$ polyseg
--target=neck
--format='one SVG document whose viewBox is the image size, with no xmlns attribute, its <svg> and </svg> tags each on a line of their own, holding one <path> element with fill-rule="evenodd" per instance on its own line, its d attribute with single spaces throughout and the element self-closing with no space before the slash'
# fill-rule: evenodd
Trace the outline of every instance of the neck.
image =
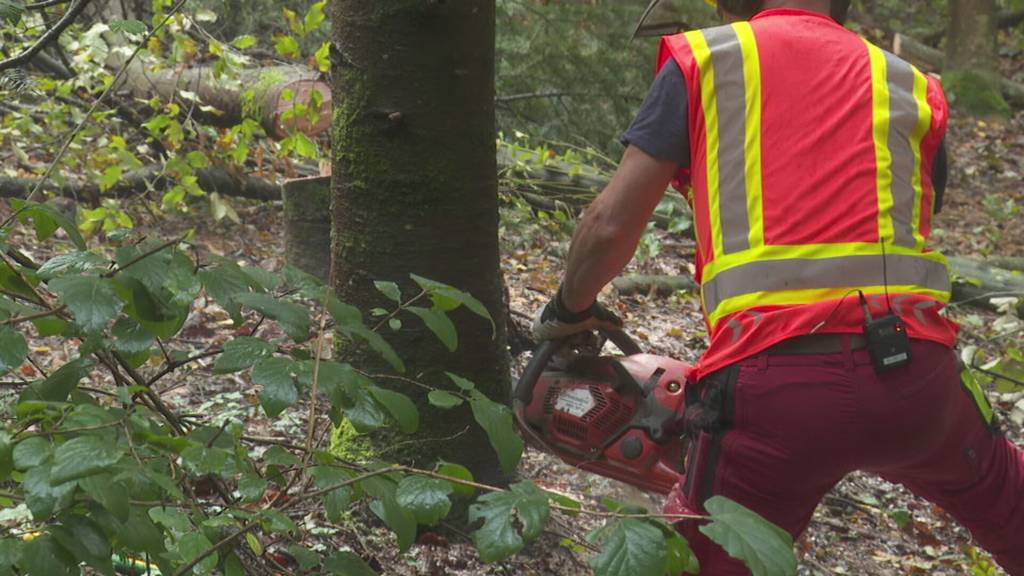
<svg viewBox="0 0 1024 576">
<path fill-rule="evenodd" d="M 778 8 L 789 8 L 800 9 L 820 13 L 827 16 L 831 15 L 831 0 L 765 0 L 763 3 L 763 9 Z"/>
</svg>

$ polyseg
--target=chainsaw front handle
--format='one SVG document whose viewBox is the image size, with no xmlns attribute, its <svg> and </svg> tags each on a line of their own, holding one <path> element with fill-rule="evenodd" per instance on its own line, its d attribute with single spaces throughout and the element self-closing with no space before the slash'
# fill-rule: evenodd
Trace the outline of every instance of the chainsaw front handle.
<svg viewBox="0 0 1024 576">
<path fill-rule="evenodd" d="M 571 336 L 542 342 L 538 347 L 517 383 L 513 395 L 513 401 L 525 406 L 532 402 L 535 385 L 557 352 L 567 345 Z M 638 345 L 624 330 L 615 330 L 613 331 L 600 331 L 600 334 L 615 344 L 624 355 L 629 356 L 643 352 Z"/>
</svg>

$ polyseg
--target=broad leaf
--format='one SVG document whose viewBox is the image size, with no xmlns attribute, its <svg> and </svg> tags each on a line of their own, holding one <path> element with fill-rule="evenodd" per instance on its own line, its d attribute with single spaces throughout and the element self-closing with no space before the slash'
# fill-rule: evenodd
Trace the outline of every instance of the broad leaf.
<svg viewBox="0 0 1024 576">
<path fill-rule="evenodd" d="M 659 528 L 643 520 L 628 518 L 620 520 L 600 531 L 601 541 L 601 552 L 590 561 L 596 576 L 632 576 L 641 574 L 659 576 L 665 573 L 667 554 L 664 535 Z"/>
<path fill-rule="evenodd" d="M 461 398 L 449 392 L 442 390 L 431 390 L 428 394 L 428 400 L 431 405 L 444 409 L 449 409 L 460 405 L 464 402 Z"/>
<path fill-rule="evenodd" d="M 336 322 L 339 330 L 350 338 L 358 338 L 363 340 L 398 372 L 405 372 L 404 363 L 391 346 L 378 334 L 367 328 L 362 321 L 362 316 L 358 309 L 335 298 L 331 297 L 328 301 L 328 310 Z"/>
<path fill-rule="evenodd" d="M 5 326 L 0 328 L 0 376 L 19 367 L 24 361 L 28 353 L 28 347 L 25 339 L 23 335 L 9 327 Z"/>
<path fill-rule="evenodd" d="M 380 403 L 388 411 L 403 433 L 412 434 L 418 429 L 420 420 L 419 413 L 415 405 L 406 395 L 372 385 L 369 390 L 376 401 Z"/>
<path fill-rule="evenodd" d="M 225 263 L 217 266 L 199 271 L 199 278 L 207 293 L 222 307 L 227 311 L 237 325 L 243 321 L 240 314 L 240 304 L 236 301 L 236 297 L 249 292 L 251 288 L 248 279 L 234 263 Z"/>
<path fill-rule="evenodd" d="M 471 482 L 475 481 L 473 475 L 469 469 L 459 464 L 443 462 L 436 469 L 436 473 L 452 478 Z M 475 488 L 465 484 L 454 482 L 450 482 L 456 495 L 471 497 L 475 494 Z"/>
<path fill-rule="evenodd" d="M 114 568 L 111 560 L 112 550 L 111 544 L 106 535 L 97 523 L 87 517 L 79 515 L 71 515 L 64 518 L 61 526 L 51 527 L 51 533 L 59 543 L 79 560 L 109 576 L 114 575 Z"/>
<path fill-rule="evenodd" d="M 13 25 L 18 25 L 25 10 L 24 2 L 21 0 L 0 0 L 0 20 L 4 20 Z"/>
<path fill-rule="evenodd" d="M 275 345 L 261 339 L 247 336 L 239 336 L 224 345 L 223 352 L 217 359 L 214 366 L 214 373 L 228 373 L 240 371 L 251 367 L 261 360 L 271 356 L 276 349 Z"/>
<path fill-rule="evenodd" d="M 391 300 L 397 303 L 401 303 L 401 293 L 397 284 L 393 282 L 383 281 L 375 281 L 374 286 L 384 295 Z"/>
<path fill-rule="evenodd" d="M 331 490 L 322 496 L 322 501 L 328 520 L 334 523 L 339 523 L 343 520 L 344 514 L 347 510 L 352 498 L 352 489 L 348 485 Z M 349 480 L 352 476 L 346 471 L 338 468 L 327 466 L 319 466 L 312 468 L 311 473 L 319 490 L 327 489 Z"/>
<path fill-rule="evenodd" d="M 71 498 L 75 488 L 76 484 L 72 482 L 57 484 L 51 482 L 51 465 L 47 463 L 32 468 L 25 473 L 22 487 L 25 493 L 25 503 L 31 511 L 35 520 L 43 521 L 55 511 L 63 508 L 71 503 Z"/>
<path fill-rule="evenodd" d="M 92 364 L 88 359 L 78 358 L 65 364 L 47 378 L 41 382 L 35 382 L 22 394 L 21 401 L 30 400 L 41 400 L 53 402 L 61 402 L 65 401 L 77 385 L 79 381 L 87 377 Z"/>
<path fill-rule="evenodd" d="M 24 572 L 34 575 L 57 576 L 79 576 L 80 573 L 77 560 L 50 535 L 45 534 L 28 542 L 23 549 L 20 565 Z"/>
<path fill-rule="evenodd" d="M 13 199 L 10 204 L 18 213 L 19 222 L 25 223 L 30 218 L 33 222 L 37 239 L 43 241 L 50 237 L 58 228 L 63 229 L 68 236 L 79 250 L 86 250 L 86 244 L 78 229 L 77 225 L 53 205 L 28 202 L 18 199 Z"/>
<path fill-rule="evenodd" d="M 438 338 L 445 346 L 450 351 L 455 351 L 458 345 L 458 340 L 455 326 L 444 312 L 433 308 L 431 309 L 419 307 L 411 306 L 406 308 L 410 312 L 418 316 L 425 324 Z"/>
<path fill-rule="evenodd" d="M 71 312 L 77 324 L 87 333 L 94 333 L 103 330 L 124 306 L 124 302 L 118 297 L 108 280 L 100 278 L 79 276 L 56 278 L 49 283 L 49 287 L 58 294 L 61 302 L 66 305 Z"/>
<path fill-rule="evenodd" d="M 468 392 L 476 388 L 475 384 L 471 381 L 465 378 L 450 372 L 445 372 L 446 375 L 461 389 Z"/>
<path fill-rule="evenodd" d="M 110 21 L 109 26 L 111 31 L 114 32 L 135 35 L 142 35 L 147 32 L 147 28 L 145 24 L 139 20 L 129 19 L 117 19 Z"/>
<path fill-rule="evenodd" d="M 488 493 L 482 496 L 469 509 L 469 522 L 483 521 L 483 525 L 472 534 L 473 541 L 485 562 L 492 562 L 504 559 L 514 554 L 523 548 L 525 544 L 540 535 L 549 518 L 550 511 L 547 495 L 530 482 L 522 482 L 511 485 L 509 491 Z"/>
<path fill-rule="evenodd" d="M 52 448 L 50 442 L 43 437 L 36 436 L 25 439 L 14 445 L 12 452 L 13 466 L 19 470 L 26 470 L 38 466 L 47 460 L 51 456 Z"/>
<path fill-rule="evenodd" d="M 432 295 L 439 295 L 445 298 L 456 301 L 464 306 L 475 314 L 489 321 L 492 327 L 492 338 L 496 331 L 496 326 L 489 312 L 482 302 L 465 292 L 446 284 L 418 276 L 414 274 L 410 277 L 425 290 Z"/>
<path fill-rule="evenodd" d="M 10 435 L 7 431 L 0 430 L 0 481 L 6 480 L 14 469 L 13 450 L 14 446 Z M 47 445 L 47 451 L 50 449 Z"/>
<path fill-rule="evenodd" d="M 370 509 L 396 534 L 400 551 L 404 552 L 410 548 L 415 540 L 417 528 L 416 520 L 413 515 L 398 504 L 393 495 L 386 495 L 370 503 Z"/>
<path fill-rule="evenodd" d="M 155 344 L 155 337 L 144 327 L 135 320 L 127 317 L 121 317 L 116 321 L 111 329 L 111 334 L 115 339 L 111 346 L 117 351 L 126 354 L 135 354 L 147 351 Z"/>
<path fill-rule="evenodd" d="M 308 309 L 297 304 L 277 300 L 267 294 L 257 293 L 247 293 L 234 296 L 235 301 L 258 311 L 270 318 L 277 321 L 289 336 L 297 342 L 304 342 L 309 338 L 310 318 Z"/>
<path fill-rule="evenodd" d="M 796 574 L 797 564 L 793 549 L 793 541 L 789 533 L 774 525 L 756 513 L 735 502 L 720 496 L 714 496 L 705 502 L 705 508 L 710 515 L 710 522 L 700 527 L 700 531 L 725 549 L 730 555 L 743 561 L 755 576 L 790 576 Z"/>
<path fill-rule="evenodd" d="M 340 551 L 324 561 L 323 567 L 331 574 L 338 576 L 377 576 L 377 573 L 361 558 L 352 552 L 348 551 Z"/>
<path fill-rule="evenodd" d="M 98 502 L 120 522 L 128 521 L 130 510 L 128 488 L 123 484 L 114 480 L 111 474 L 97 474 L 79 480 L 78 485 L 90 496 Z"/>
<path fill-rule="evenodd" d="M 53 257 L 42 265 L 37 272 L 38 276 L 44 280 L 49 280 L 55 277 L 71 274 L 78 274 L 104 265 L 108 262 L 104 258 L 96 254 L 89 252 L 76 252 L 74 253 L 64 254 Z"/>
<path fill-rule="evenodd" d="M 273 418 L 280 414 L 283 410 L 295 404 L 298 399 L 298 392 L 295 386 L 295 361 L 283 358 L 266 358 L 258 363 L 253 369 L 251 376 L 253 382 L 264 387 L 259 396 L 260 402 L 268 416 Z"/>
<path fill-rule="evenodd" d="M 513 423 L 513 415 L 510 409 L 504 405 L 494 402 L 478 391 L 472 390 L 470 404 L 474 418 L 479 425 L 483 428 L 496 452 L 502 469 L 507 474 L 511 474 L 517 466 L 522 455 L 524 444 L 517 432 Z"/>
<path fill-rule="evenodd" d="M 177 550 L 184 562 L 190 562 L 205 553 L 213 547 L 213 543 L 200 531 L 192 531 L 183 535 L 178 541 Z M 219 558 L 218 553 L 214 553 L 201 561 L 193 570 L 193 574 L 211 574 L 218 564 Z"/>
<path fill-rule="evenodd" d="M 355 391 L 354 404 L 343 409 L 344 413 L 357 432 L 364 433 L 378 429 L 386 424 L 386 413 L 367 388 L 362 388 Z"/>
<path fill-rule="evenodd" d="M 55 450 L 51 480 L 55 485 L 106 471 L 120 459 L 121 451 L 115 446 L 95 436 L 81 436 L 70 439 Z"/>
<path fill-rule="evenodd" d="M 413 475 L 405 477 L 400 481 L 396 491 L 396 500 L 399 505 L 411 513 L 419 524 L 434 525 L 447 516 L 451 508 L 451 502 L 447 496 L 453 492 L 451 484 L 444 480 Z"/>
</svg>

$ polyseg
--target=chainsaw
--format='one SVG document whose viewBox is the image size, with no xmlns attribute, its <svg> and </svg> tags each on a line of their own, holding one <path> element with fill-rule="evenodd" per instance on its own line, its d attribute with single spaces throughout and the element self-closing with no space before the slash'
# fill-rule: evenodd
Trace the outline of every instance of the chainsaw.
<svg viewBox="0 0 1024 576">
<path fill-rule="evenodd" d="M 536 447 L 554 454 L 569 464 L 584 470 L 621 481 L 647 491 L 665 494 L 681 479 L 686 448 L 683 419 L 688 391 L 695 393 L 691 380 L 693 366 L 678 360 L 644 353 L 623 330 L 600 334 L 615 345 L 624 356 L 603 356 L 571 352 L 568 339 L 546 341 L 540 345 L 513 390 L 513 407 L 516 420 L 523 436 Z"/>
</svg>

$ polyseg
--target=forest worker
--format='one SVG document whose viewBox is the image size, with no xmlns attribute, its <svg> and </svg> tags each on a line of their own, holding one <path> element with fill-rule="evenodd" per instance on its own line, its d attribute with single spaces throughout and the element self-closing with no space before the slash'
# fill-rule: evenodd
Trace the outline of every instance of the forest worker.
<svg viewBox="0 0 1024 576">
<path fill-rule="evenodd" d="M 536 318 L 534 336 L 549 339 L 621 322 L 595 300 L 600 290 L 628 264 L 648 220 L 670 181 L 687 187 L 697 242 L 696 269 L 710 341 L 697 366 L 701 403 L 686 410 L 699 433 L 689 452 L 685 480 L 669 497 L 667 512 L 698 510 L 711 495 L 722 495 L 747 506 L 797 537 L 807 526 L 819 500 L 848 473 L 862 469 L 904 486 L 954 515 L 1011 575 L 1024 575 L 1024 453 L 1003 437 L 979 387 L 963 385 L 954 346 L 957 326 L 940 313 L 951 292 L 945 258 L 926 248 L 937 193 L 944 186 L 945 170 L 937 156 L 947 122 L 947 105 L 938 81 L 842 27 L 850 0 L 720 0 L 726 22 L 750 15 L 750 21 L 663 38 L 658 61 L 660 71 L 637 117 L 623 138 L 628 146 L 612 181 L 587 210 L 575 233 L 559 292 Z M 681 526 L 701 562 L 702 573 L 717 576 L 750 573 L 697 531 L 694 522 Z"/>
</svg>

